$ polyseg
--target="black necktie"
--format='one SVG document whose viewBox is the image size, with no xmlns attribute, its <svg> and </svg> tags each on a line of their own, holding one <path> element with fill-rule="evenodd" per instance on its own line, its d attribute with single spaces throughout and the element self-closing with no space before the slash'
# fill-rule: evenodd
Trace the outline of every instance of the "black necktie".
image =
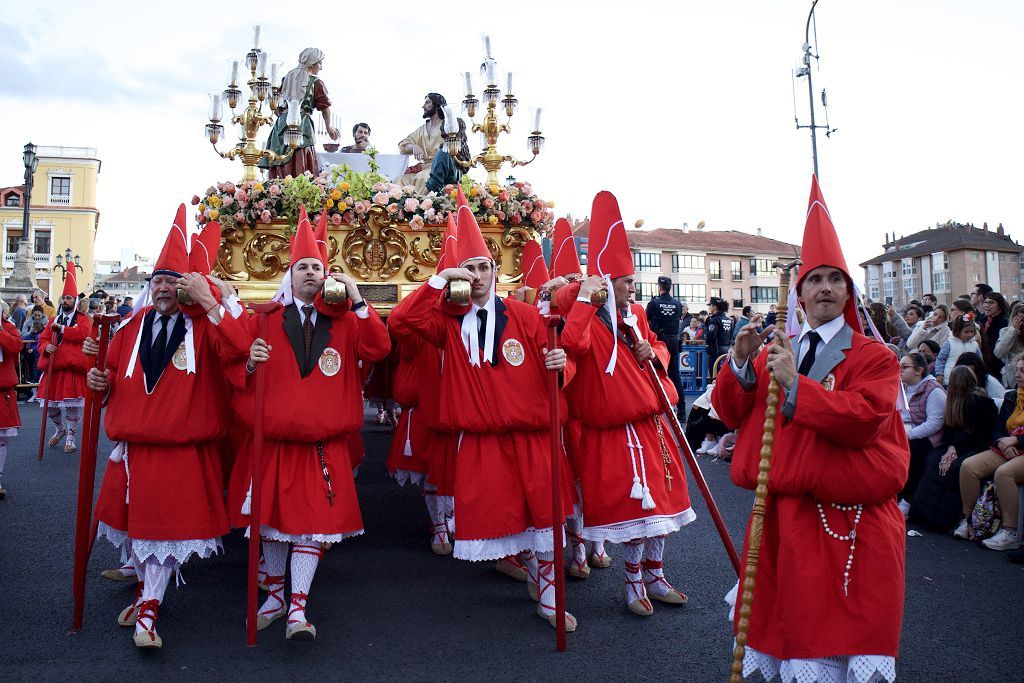
<svg viewBox="0 0 1024 683">
<path fill-rule="evenodd" d="M 810 345 L 808 350 L 801 362 L 798 370 L 799 374 L 806 376 L 809 372 L 814 363 L 816 348 L 821 341 L 819 334 L 814 331 L 810 331 L 807 336 L 809 340 Z"/>
<path fill-rule="evenodd" d="M 303 305 L 302 310 L 305 317 L 303 325 L 303 333 L 306 367 L 308 367 L 310 362 L 310 356 L 314 329 L 313 327 L 312 314 L 315 308 L 311 305 Z"/>
<path fill-rule="evenodd" d="M 170 318 L 168 315 L 162 315 L 159 320 L 161 327 L 155 339 L 153 347 L 155 351 L 154 358 L 162 365 L 163 358 L 166 352 L 167 340 L 168 334 L 167 329 Z"/>
<path fill-rule="evenodd" d="M 478 331 L 478 335 L 479 347 L 482 352 L 485 349 L 486 333 L 486 326 L 488 313 L 486 309 L 481 309 L 477 311 Z M 491 358 L 487 358 L 486 361 L 490 362 Z"/>
</svg>

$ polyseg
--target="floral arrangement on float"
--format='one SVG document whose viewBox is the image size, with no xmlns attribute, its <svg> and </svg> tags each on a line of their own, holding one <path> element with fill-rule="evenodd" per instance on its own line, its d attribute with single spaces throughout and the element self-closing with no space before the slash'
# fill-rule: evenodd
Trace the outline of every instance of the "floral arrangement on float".
<svg viewBox="0 0 1024 683">
<path fill-rule="evenodd" d="M 418 193 L 412 185 L 401 186 L 380 175 L 375 161 L 376 149 L 366 151 L 370 159 L 370 171 L 354 172 L 347 164 L 330 168 L 315 176 L 308 173 L 301 176 L 262 181 L 219 182 L 191 200 L 197 211 L 196 220 L 201 225 L 217 219 L 225 228 L 250 228 L 285 220 L 290 234 L 297 222 L 300 205 L 320 208 L 309 213 L 314 224 L 322 212 L 327 212 L 330 225 L 355 227 L 366 221 L 371 209 L 376 206 L 382 207 L 395 222 L 405 222 L 414 231 L 446 225 L 448 214 L 455 210 L 457 192 L 454 185 L 446 185 L 441 192 Z M 537 197 L 529 183 L 519 182 L 501 188 L 494 194 L 483 184 L 476 183 L 466 174 L 460 183 L 477 220 L 482 224 L 522 227 L 546 235 L 554 223 L 554 202 Z"/>
</svg>

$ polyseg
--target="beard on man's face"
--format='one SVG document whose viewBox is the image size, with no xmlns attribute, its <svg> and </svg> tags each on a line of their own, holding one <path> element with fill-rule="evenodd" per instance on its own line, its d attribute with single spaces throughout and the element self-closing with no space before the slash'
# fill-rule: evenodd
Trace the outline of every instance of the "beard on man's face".
<svg viewBox="0 0 1024 683">
<path fill-rule="evenodd" d="M 429 103 L 423 111 L 422 118 L 427 119 L 431 118 L 435 112 L 435 108 L 433 103 Z"/>
</svg>

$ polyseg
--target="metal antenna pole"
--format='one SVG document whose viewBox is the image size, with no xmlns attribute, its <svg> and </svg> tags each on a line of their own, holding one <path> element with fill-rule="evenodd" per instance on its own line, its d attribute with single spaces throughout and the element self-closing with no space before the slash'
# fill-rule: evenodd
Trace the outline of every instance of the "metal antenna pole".
<svg viewBox="0 0 1024 683">
<path fill-rule="evenodd" d="M 819 0 L 814 0 L 806 22 L 804 50 L 804 55 L 803 59 L 805 67 L 808 82 L 810 113 L 810 129 L 812 145 L 812 154 L 814 174 L 820 180 L 818 164 L 816 133 L 815 110 L 814 95 L 810 65 L 811 61 L 810 28 L 816 5 Z"/>
</svg>

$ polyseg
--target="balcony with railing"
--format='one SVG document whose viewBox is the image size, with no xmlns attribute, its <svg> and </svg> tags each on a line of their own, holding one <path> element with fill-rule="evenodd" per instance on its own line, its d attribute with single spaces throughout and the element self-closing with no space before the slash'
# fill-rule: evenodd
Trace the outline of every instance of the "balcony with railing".
<svg viewBox="0 0 1024 683">
<path fill-rule="evenodd" d="M 34 254 L 34 261 L 37 269 L 48 270 L 52 264 L 52 254 Z M 3 268 L 12 268 L 14 264 L 16 256 L 16 253 L 7 252 L 3 256 Z"/>
</svg>

